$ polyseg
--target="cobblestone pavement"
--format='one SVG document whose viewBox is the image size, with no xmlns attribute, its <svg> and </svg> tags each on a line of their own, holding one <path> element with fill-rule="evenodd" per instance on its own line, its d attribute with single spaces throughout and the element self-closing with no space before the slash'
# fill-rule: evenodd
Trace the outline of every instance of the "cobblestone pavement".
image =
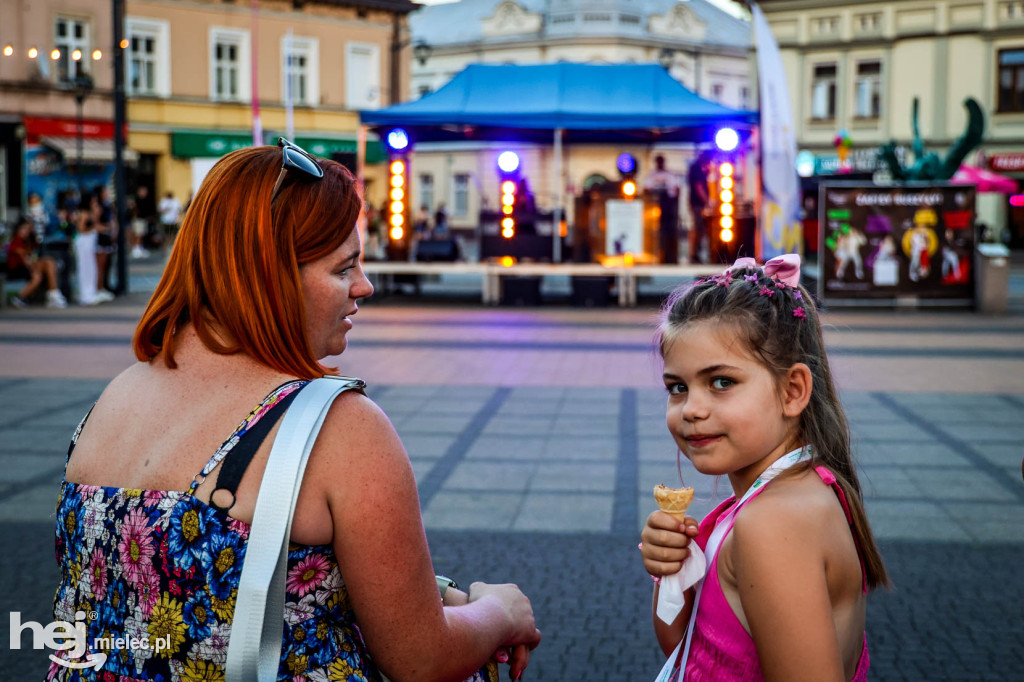
<svg viewBox="0 0 1024 682">
<path fill-rule="evenodd" d="M 465 305 L 406 304 L 392 300 L 365 305 L 357 317 L 350 350 L 337 361 L 343 372 L 363 376 L 405 441 L 416 475 L 436 569 L 461 581 L 517 581 L 532 598 L 545 638 L 524 678 L 528 680 L 651 680 L 661 665 L 650 627 L 650 586 L 636 552 L 638 530 L 651 507 L 650 487 L 682 479 L 697 487 L 696 515 L 702 514 L 726 494 L 727 483 L 701 479 L 677 454 L 664 426 L 658 363 L 650 352 L 652 310 L 490 309 Z M 968 313 L 829 313 L 827 342 L 855 437 L 855 451 L 871 520 L 893 579 L 894 590 L 872 595 L 867 622 L 874 680 L 1024 680 L 1024 580 L 1024 485 L 1021 480 L 1024 428 L 1024 316 L 1017 305 L 1010 316 L 989 319 Z M 47 622 L 57 577 L 53 554 L 53 508 L 68 436 L 108 379 L 132 360 L 127 344 L 146 296 L 137 294 L 108 307 L 0 312 L 0 544 L 0 615 L 17 610 L 23 620 Z M 5 647 L 0 650 L 0 679 L 42 680 L 47 652 Z M 9 622 L 1 618 L 0 641 L 9 642 Z"/>
</svg>

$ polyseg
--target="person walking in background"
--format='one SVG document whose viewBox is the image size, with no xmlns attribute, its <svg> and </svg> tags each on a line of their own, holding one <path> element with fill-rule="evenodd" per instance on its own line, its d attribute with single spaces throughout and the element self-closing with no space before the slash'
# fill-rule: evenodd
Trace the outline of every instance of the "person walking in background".
<svg viewBox="0 0 1024 682">
<path fill-rule="evenodd" d="M 691 228 L 688 235 L 689 261 L 695 264 L 705 262 L 702 254 L 707 236 L 707 225 L 704 213 L 710 202 L 708 182 L 711 158 L 707 151 L 702 151 L 691 164 L 687 172 L 688 200 L 691 216 Z"/>
<path fill-rule="evenodd" d="M 100 185 L 95 189 L 92 201 L 92 215 L 97 233 L 96 251 L 97 269 L 97 292 L 107 292 L 101 296 L 105 300 L 112 300 L 114 288 L 110 280 L 110 275 L 112 267 L 112 255 L 117 252 L 117 236 L 118 226 L 115 220 L 114 208 L 106 185 Z"/>
<path fill-rule="evenodd" d="M 96 247 L 97 243 L 97 232 L 95 228 L 94 212 L 90 210 L 78 210 L 76 214 L 76 227 L 77 231 L 74 242 L 78 290 L 77 297 L 78 303 L 82 305 L 93 305 L 114 299 L 112 295 L 107 290 L 102 290 L 102 297 L 97 286 L 98 275 Z"/>
<path fill-rule="evenodd" d="M 152 232 L 152 223 L 156 210 L 148 186 L 143 184 L 138 187 L 129 207 L 131 217 L 132 239 L 132 258 L 146 258 L 149 254 L 145 246 Z"/>
<path fill-rule="evenodd" d="M 667 398 L 666 420 L 674 441 L 700 474 L 727 475 L 734 493 L 699 523 L 688 517 L 682 522 L 660 510 L 649 515 L 642 533 L 643 566 L 657 580 L 677 574 L 685 561 L 701 561 L 691 553 L 693 539 L 706 556 L 707 570 L 697 588 L 688 589 L 672 609 L 659 603 L 661 585 L 654 585 L 654 627 L 660 647 L 670 658 L 663 672 L 669 680 L 867 680 L 868 658 L 865 624 L 868 591 L 889 582 L 866 516 L 856 472 L 851 458 L 849 427 L 830 372 L 817 311 L 808 291 L 799 285 L 799 256 L 791 254 L 770 260 L 762 269 L 745 257 L 725 272 L 674 292 L 666 303 L 659 336 Z"/>
<path fill-rule="evenodd" d="M 448 216 L 445 204 L 443 202 L 438 204 L 434 216 L 434 233 L 436 238 L 443 238 L 447 237 L 449 227 L 448 220 Z"/>
<path fill-rule="evenodd" d="M 655 158 L 655 170 L 650 173 L 646 179 L 643 187 L 645 191 L 654 193 L 657 197 L 660 210 L 659 227 L 659 243 L 663 263 L 675 264 L 679 262 L 678 208 L 680 184 L 676 174 L 666 170 L 664 156 L 659 154 Z"/>
<path fill-rule="evenodd" d="M 8 276 L 12 279 L 27 279 L 26 283 L 12 299 L 12 305 L 19 308 L 28 307 L 28 300 L 42 284 L 46 285 L 46 306 L 53 308 L 66 308 L 67 302 L 58 287 L 56 261 L 49 256 L 40 257 L 33 223 L 26 217 L 17 222 L 12 239 L 8 244 L 6 252 Z"/>
<path fill-rule="evenodd" d="M 164 241 L 173 241 L 178 229 L 178 225 L 181 219 L 182 208 L 182 204 L 174 195 L 173 191 L 167 191 L 164 197 L 160 200 L 157 210 L 159 210 L 161 226 L 164 236 Z"/>
<path fill-rule="evenodd" d="M 114 633 L 165 632 L 170 646 L 158 656 L 147 650 L 122 649 L 105 661 L 103 675 L 136 679 L 224 679 L 226 652 L 253 515 L 273 438 L 262 441 L 293 399 L 313 379 L 338 373 L 326 360 L 344 353 L 360 300 L 374 291 L 361 267 L 362 243 L 356 224 L 362 205 L 356 179 L 338 162 L 315 159 L 282 138 L 278 147 L 251 147 L 227 154 L 213 167 L 196 194 L 161 279 L 136 329 L 133 346 L 138 361 L 115 378 L 77 428 L 69 453 L 57 511 L 57 553 L 61 578 L 54 602 L 54 619 L 76 623 L 75 613 L 87 602 L 96 615 L 85 623 L 87 643 Z M 363 382 L 346 378 L 351 387 L 331 405 L 311 454 L 293 512 L 278 679 L 369 681 L 483 679 L 480 670 L 511 647 L 510 677 L 518 679 L 540 639 L 530 602 L 516 586 L 473 583 L 465 593 L 434 577 L 411 464 L 393 425 L 362 391 Z M 80 672 L 53 662 L 48 679 L 77 680 Z"/>
</svg>

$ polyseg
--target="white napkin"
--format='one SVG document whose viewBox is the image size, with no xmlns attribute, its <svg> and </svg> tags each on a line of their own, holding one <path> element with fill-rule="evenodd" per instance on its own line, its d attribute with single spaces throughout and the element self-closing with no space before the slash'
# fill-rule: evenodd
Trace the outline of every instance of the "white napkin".
<svg viewBox="0 0 1024 682">
<path fill-rule="evenodd" d="M 707 562 L 704 554 L 694 539 L 689 545 L 690 554 L 683 564 L 678 573 L 662 577 L 660 584 L 658 601 L 656 607 L 656 613 L 659 619 L 670 625 L 682 610 L 685 603 L 684 595 L 686 590 L 698 582 L 705 575 Z"/>
</svg>

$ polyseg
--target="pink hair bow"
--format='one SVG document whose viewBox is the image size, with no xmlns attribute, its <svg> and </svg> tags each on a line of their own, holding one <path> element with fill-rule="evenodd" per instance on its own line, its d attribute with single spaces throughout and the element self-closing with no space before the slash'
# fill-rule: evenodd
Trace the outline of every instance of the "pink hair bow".
<svg viewBox="0 0 1024 682">
<path fill-rule="evenodd" d="M 800 278 L 800 256 L 796 254 L 784 254 L 772 258 L 764 264 L 763 271 L 767 277 L 774 278 L 782 283 L 795 288 L 799 286 Z M 734 265 L 730 267 L 729 271 L 747 268 L 754 268 L 758 267 L 754 258 L 744 257 L 736 260 Z"/>
</svg>

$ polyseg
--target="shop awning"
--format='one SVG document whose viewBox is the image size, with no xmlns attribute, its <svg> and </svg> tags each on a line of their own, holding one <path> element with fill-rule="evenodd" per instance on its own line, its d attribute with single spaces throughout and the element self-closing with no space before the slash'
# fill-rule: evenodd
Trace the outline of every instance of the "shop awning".
<svg viewBox="0 0 1024 682">
<path fill-rule="evenodd" d="M 173 131 L 172 136 L 172 155 L 179 158 L 217 158 L 229 152 L 252 146 L 252 133 L 246 132 Z M 357 143 L 354 137 L 317 137 L 299 134 L 293 141 L 314 155 L 329 159 L 334 154 L 355 154 Z M 387 158 L 380 140 L 367 140 L 367 163 L 381 163 Z M 276 137 L 268 135 L 265 139 L 268 144 L 276 143 Z"/>
<path fill-rule="evenodd" d="M 114 141 L 110 139 L 83 137 L 81 141 L 81 160 L 85 163 L 113 163 L 115 159 Z M 75 164 L 79 158 L 79 138 L 62 136 L 44 136 L 39 139 L 41 144 L 57 151 L 64 157 L 66 163 Z M 126 146 L 123 150 L 123 160 L 132 163 L 139 161 L 139 154 Z"/>
</svg>

